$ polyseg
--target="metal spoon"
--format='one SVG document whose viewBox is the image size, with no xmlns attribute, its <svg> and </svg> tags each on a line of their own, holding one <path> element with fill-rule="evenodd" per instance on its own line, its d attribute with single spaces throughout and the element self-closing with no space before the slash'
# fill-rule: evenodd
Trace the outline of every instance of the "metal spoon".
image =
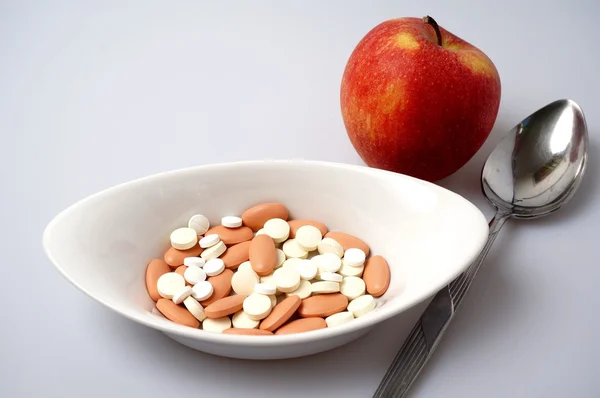
<svg viewBox="0 0 600 398">
<path fill-rule="evenodd" d="M 487 242 L 479 255 L 466 271 L 437 293 L 409 335 L 380 384 L 373 397 L 380 398 L 403 398 L 437 346 L 471 284 L 501 228 L 509 218 L 535 218 L 547 215 L 557 210 L 571 199 L 579 187 L 586 169 L 588 136 L 584 114 L 578 105 L 570 100 L 558 100 L 543 107 L 514 127 L 489 156 L 482 170 L 482 192 L 496 209 L 496 213 L 489 225 L 489 234 Z"/>
</svg>

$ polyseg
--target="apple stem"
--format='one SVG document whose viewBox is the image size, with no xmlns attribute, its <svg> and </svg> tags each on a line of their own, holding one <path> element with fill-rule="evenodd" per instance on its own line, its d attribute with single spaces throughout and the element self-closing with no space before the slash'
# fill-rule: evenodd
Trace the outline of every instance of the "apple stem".
<svg viewBox="0 0 600 398">
<path fill-rule="evenodd" d="M 437 44 L 441 46 L 442 46 L 442 37 L 441 32 L 439 26 L 435 20 L 431 17 L 428 15 L 424 17 L 423 18 L 423 22 L 426 24 L 430 24 L 433 28 L 435 31 L 437 38 Z"/>
</svg>

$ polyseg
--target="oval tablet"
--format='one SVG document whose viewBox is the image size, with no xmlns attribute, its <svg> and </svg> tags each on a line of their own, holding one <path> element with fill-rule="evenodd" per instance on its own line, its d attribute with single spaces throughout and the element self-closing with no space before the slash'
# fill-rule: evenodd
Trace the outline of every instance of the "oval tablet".
<svg viewBox="0 0 600 398">
<path fill-rule="evenodd" d="M 199 302 L 205 307 L 222 298 L 229 295 L 231 291 L 231 280 L 233 276 L 233 271 L 226 269 L 218 275 L 209 277 L 208 276 L 207 280 L 213 287 L 213 292 L 211 296 L 207 299 Z"/>
<path fill-rule="evenodd" d="M 323 318 L 315 317 L 305 318 L 295 320 L 279 328 L 275 333 L 275 335 L 291 334 L 311 331 L 326 328 L 327 324 Z"/>
<path fill-rule="evenodd" d="M 297 220 L 291 220 L 287 222 L 290 228 L 289 238 L 295 238 L 297 230 L 301 227 L 306 225 L 310 225 L 316 227 L 320 231 L 323 236 L 328 232 L 326 225 L 318 221 L 312 220 L 301 219 Z"/>
<path fill-rule="evenodd" d="M 335 240 L 342 245 L 344 251 L 350 248 L 359 248 L 368 256 L 370 251 L 369 247 L 365 242 L 358 238 L 352 235 L 343 232 L 337 231 L 331 231 L 324 236 L 327 238 L 331 238 Z"/>
<path fill-rule="evenodd" d="M 389 286 L 391 278 L 389 266 L 386 260 L 381 255 L 375 255 L 368 259 L 364 268 L 363 279 L 366 285 L 367 292 L 374 297 L 380 297 L 386 292 Z"/>
<path fill-rule="evenodd" d="M 256 329 L 236 328 L 230 328 L 223 331 L 223 334 L 245 335 L 251 335 L 262 336 L 273 335 L 273 333 L 265 330 Z"/>
<path fill-rule="evenodd" d="M 249 250 L 251 241 L 247 241 L 229 247 L 225 252 L 220 258 L 224 261 L 225 267 L 229 269 L 237 269 L 239 265 L 249 259 Z"/>
<path fill-rule="evenodd" d="M 157 289 L 157 282 L 160 277 L 165 274 L 171 271 L 170 267 L 164 260 L 158 259 L 154 259 L 149 262 L 146 271 L 146 276 L 145 280 L 148 293 L 152 300 L 156 302 L 162 297 L 159 293 Z"/>
<path fill-rule="evenodd" d="M 204 311 L 207 317 L 212 319 L 224 317 L 235 313 L 241 310 L 246 296 L 239 295 L 230 296 L 224 297 L 216 301 L 204 308 Z"/>
<path fill-rule="evenodd" d="M 167 299 L 159 299 L 156 305 L 156 307 L 166 318 L 175 323 L 186 326 L 194 328 L 198 328 L 200 326 L 200 322 L 186 309 L 176 304 L 172 301 Z"/>
<path fill-rule="evenodd" d="M 197 245 L 187 250 L 178 250 L 172 247 L 171 247 L 165 252 L 164 257 L 165 262 L 172 268 L 175 268 L 184 264 L 184 259 L 187 257 L 195 257 L 200 256 L 203 251 L 204 250 Z"/>
<path fill-rule="evenodd" d="M 281 326 L 293 316 L 300 305 L 302 301 L 298 296 L 290 296 L 285 299 L 274 307 L 271 312 L 260 324 L 259 329 L 271 331 L 272 332 Z"/>
<path fill-rule="evenodd" d="M 339 312 L 345 311 L 348 305 L 348 298 L 340 293 L 314 296 L 304 299 L 298 309 L 298 314 L 302 317 L 326 317 Z"/>
<path fill-rule="evenodd" d="M 220 226 L 216 226 L 206 231 L 205 235 L 213 234 L 217 234 L 222 242 L 223 242 L 227 245 L 232 245 L 251 240 L 253 237 L 253 233 L 251 229 L 244 226 L 236 228 L 228 228 L 221 225 Z"/>
<path fill-rule="evenodd" d="M 264 276 L 273 272 L 277 259 L 277 255 L 274 241 L 267 235 L 258 235 L 252 239 L 249 251 L 249 260 L 254 271 L 260 276 Z"/>
<path fill-rule="evenodd" d="M 289 213 L 288 209 L 281 203 L 262 203 L 246 210 L 242 215 L 243 224 L 255 231 L 260 230 L 268 220 L 275 218 L 279 218 L 284 220 L 288 220 Z"/>
</svg>

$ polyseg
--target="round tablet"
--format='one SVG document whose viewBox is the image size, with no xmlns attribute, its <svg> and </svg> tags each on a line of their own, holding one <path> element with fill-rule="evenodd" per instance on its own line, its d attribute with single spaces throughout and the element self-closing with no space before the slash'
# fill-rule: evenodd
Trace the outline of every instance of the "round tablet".
<svg viewBox="0 0 600 398">
<path fill-rule="evenodd" d="M 316 277 L 318 269 L 316 263 L 311 260 L 305 259 L 301 260 L 294 265 L 296 269 L 299 273 L 302 280 L 308 281 L 313 279 Z"/>
<path fill-rule="evenodd" d="M 332 253 L 341 258 L 344 254 L 344 250 L 341 244 L 335 240 L 331 238 L 323 238 L 319 243 L 317 247 L 319 254 Z"/>
<path fill-rule="evenodd" d="M 226 217 L 222 217 L 221 222 L 222 225 L 228 228 L 236 228 L 242 226 L 242 218 L 241 218 L 237 216 L 224 216 Z"/>
<path fill-rule="evenodd" d="M 168 299 L 172 299 L 175 294 L 176 293 L 185 286 L 185 281 L 183 277 L 179 274 L 175 272 L 169 272 L 159 277 L 157 281 L 157 289 L 160 295 L 164 298 Z"/>
<path fill-rule="evenodd" d="M 252 268 L 250 261 L 246 261 L 242 263 L 241 263 L 237 269 L 238 273 L 240 271 L 249 271 L 247 270 L 254 272 L 254 271 Z"/>
<path fill-rule="evenodd" d="M 286 256 L 282 249 L 276 248 L 276 259 L 275 268 L 278 268 L 282 266 L 286 260 Z"/>
<path fill-rule="evenodd" d="M 321 231 L 317 228 L 311 225 L 304 225 L 297 230 L 295 237 L 295 239 L 300 247 L 307 252 L 310 251 L 316 250 L 323 237 Z"/>
<path fill-rule="evenodd" d="M 338 326 L 351 321 L 355 318 L 354 317 L 352 313 L 348 311 L 344 311 L 336 314 L 331 315 L 326 318 L 325 319 L 326 322 L 328 327 L 331 327 Z"/>
<path fill-rule="evenodd" d="M 243 270 L 238 269 L 234 274 L 231 281 L 232 289 L 236 294 L 241 295 L 248 296 L 254 292 L 254 286 L 259 283 L 259 278 L 257 274 L 252 270 Z"/>
<path fill-rule="evenodd" d="M 364 265 L 366 257 L 365 252 L 360 249 L 356 248 L 350 248 L 345 251 L 344 255 L 344 259 L 346 264 L 354 267 L 360 267 Z"/>
<path fill-rule="evenodd" d="M 271 301 L 271 306 L 272 308 L 276 306 L 278 302 L 277 299 L 277 297 L 274 293 L 273 295 L 268 295 Z"/>
<path fill-rule="evenodd" d="M 347 277 L 354 276 L 358 277 L 362 276 L 364 268 L 364 266 L 354 267 L 347 264 L 343 260 L 341 268 L 340 267 L 339 272 L 342 276 Z"/>
<path fill-rule="evenodd" d="M 288 296 L 290 296 L 294 295 L 300 297 L 300 299 L 304 299 L 309 297 L 310 296 L 312 292 L 311 288 L 311 284 L 309 281 L 305 280 L 301 280 L 299 286 L 293 291 L 285 294 Z"/>
<path fill-rule="evenodd" d="M 191 217 L 188 222 L 188 227 L 194 229 L 197 234 L 198 235 L 202 235 L 209 229 L 210 225 L 208 218 L 201 214 L 196 214 Z"/>
<path fill-rule="evenodd" d="M 269 283 L 256 283 L 254 286 L 253 291 L 256 293 L 266 295 L 275 295 L 277 291 L 277 287 L 273 284 Z"/>
<path fill-rule="evenodd" d="M 351 276 L 349 277 L 344 277 L 340 285 L 340 292 L 350 300 L 352 300 L 360 296 L 365 294 L 366 289 L 366 285 L 362 278 Z"/>
<path fill-rule="evenodd" d="M 326 293 L 334 293 L 339 292 L 339 288 L 340 284 L 336 282 L 324 281 L 318 281 L 320 282 L 315 282 L 311 284 L 311 293 L 317 294 Z"/>
<path fill-rule="evenodd" d="M 199 257 L 185 257 L 184 260 L 183 265 L 188 266 L 186 267 L 194 266 L 199 267 L 203 267 L 206 261 L 203 258 Z"/>
<path fill-rule="evenodd" d="M 196 245 L 198 241 L 198 237 L 196 231 L 191 228 L 186 227 L 182 228 L 179 228 L 173 231 L 170 236 L 170 239 L 172 247 L 178 250 L 186 250 L 191 248 Z"/>
<path fill-rule="evenodd" d="M 184 277 L 186 281 L 192 285 L 196 285 L 198 283 L 206 280 L 207 275 L 203 269 L 199 267 L 191 266 L 193 267 L 187 267 L 184 272 Z"/>
<path fill-rule="evenodd" d="M 229 317 L 225 315 L 225 317 L 210 319 L 212 318 L 206 318 L 202 323 L 202 328 L 204 331 L 216 333 L 221 333 L 225 330 L 231 328 L 231 321 Z"/>
<path fill-rule="evenodd" d="M 206 262 L 206 263 L 203 268 L 204 271 L 207 276 L 214 276 L 218 275 L 224 271 L 225 267 L 224 261 L 223 260 L 218 258 L 214 258 Z"/>
<path fill-rule="evenodd" d="M 296 289 L 300 282 L 300 275 L 298 271 L 293 267 L 282 267 L 274 271 L 273 275 L 274 275 L 273 281 L 279 291 L 284 292 L 290 292 Z"/>
<path fill-rule="evenodd" d="M 247 314 L 250 319 L 257 320 L 261 320 L 268 316 L 272 309 L 271 304 L 271 300 L 268 296 L 260 294 L 254 293 L 245 299 L 243 305 L 243 309 Z"/>
<path fill-rule="evenodd" d="M 372 295 L 362 295 L 352 300 L 348 305 L 347 309 L 353 314 L 355 318 L 362 316 L 373 310 L 376 306 L 376 302 Z"/>
<path fill-rule="evenodd" d="M 225 244 L 221 241 L 217 243 L 217 244 L 206 249 L 200 254 L 202 258 L 203 258 L 207 261 L 217 258 L 223 254 L 226 250 L 227 249 Z"/>
<path fill-rule="evenodd" d="M 273 277 L 273 274 L 271 274 L 264 276 L 260 277 L 260 282 L 267 283 L 269 283 L 275 285 Z"/>
<path fill-rule="evenodd" d="M 274 218 L 269 220 L 265 223 L 263 228 L 265 233 L 273 239 L 275 243 L 280 243 L 284 241 L 289 238 L 290 229 L 289 224 L 284 220 L 280 218 Z"/>
<path fill-rule="evenodd" d="M 332 253 L 326 253 L 315 256 L 311 259 L 317 266 L 321 272 L 337 272 L 341 268 L 342 264 L 342 260 L 336 255 Z"/>
<path fill-rule="evenodd" d="M 304 250 L 298 243 L 295 239 L 289 239 L 283 243 L 282 249 L 285 255 L 289 258 L 306 258 L 308 255 L 308 251 Z"/>
<path fill-rule="evenodd" d="M 323 272 L 320 274 L 320 278 L 323 282 L 324 281 L 338 282 L 339 283 L 343 281 L 343 277 L 340 275 L 336 273 L 330 272 Z"/>
<path fill-rule="evenodd" d="M 282 266 L 286 267 L 289 266 L 297 267 L 298 264 L 302 261 L 304 261 L 304 259 L 298 258 L 290 258 L 285 260 Z"/>
<path fill-rule="evenodd" d="M 175 304 L 180 304 L 188 297 L 192 294 L 192 288 L 189 286 L 184 286 L 184 287 L 180 289 L 173 295 L 172 299 Z"/>
<path fill-rule="evenodd" d="M 191 314 L 198 320 L 202 322 L 206 317 L 204 310 L 202 306 L 197 300 L 190 296 L 186 298 L 183 302 L 184 305 Z"/>
<path fill-rule="evenodd" d="M 211 283 L 207 281 L 203 281 L 193 286 L 192 291 L 192 297 L 199 301 L 203 301 L 211 297 L 213 293 L 214 289 Z"/>
<path fill-rule="evenodd" d="M 220 242 L 220 238 L 218 234 L 209 234 L 200 239 L 199 244 L 201 248 L 208 248 L 213 246 Z"/>
<path fill-rule="evenodd" d="M 243 329 L 252 329 L 257 328 L 260 322 L 252 319 L 242 309 L 232 316 L 232 321 L 233 327 Z"/>
<path fill-rule="evenodd" d="M 265 228 L 262 228 L 258 230 L 254 235 L 255 236 L 266 234 L 265 230 L 263 229 Z"/>
</svg>

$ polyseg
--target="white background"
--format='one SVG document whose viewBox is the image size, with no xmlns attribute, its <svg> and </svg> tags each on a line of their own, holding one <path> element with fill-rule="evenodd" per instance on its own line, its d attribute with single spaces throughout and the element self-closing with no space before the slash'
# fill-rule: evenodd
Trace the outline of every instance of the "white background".
<svg viewBox="0 0 600 398">
<path fill-rule="evenodd" d="M 5 397 L 297 397 L 370 397 L 423 306 L 387 323 L 356 343 L 321 355 L 296 360 L 255 362 L 214 357 L 187 349 L 159 333 L 122 318 L 89 299 L 61 278 L 42 253 L 41 236 L 46 223 L 58 212 L 75 201 L 109 186 L 161 171 L 215 162 L 271 158 L 300 158 L 361 163 L 347 139 L 340 114 L 339 91 L 343 68 L 356 43 L 376 24 L 393 17 L 432 15 L 442 26 L 487 52 L 503 78 L 501 107 L 492 136 L 467 166 L 441 184 L 463 194 L 491 218 L 492 210 L 479 191 L 479 172 L 485 159 L 502 134 L 527 115 L 554 99 L 572 98 L 582 106 L 587 118 L 591 142 L 588 174 L 576 198 L 558 214 L 536 221 L 511 221 L 506 225 L 447 335 L 412 391 L 411 397 L 544 397 L 600 397 L 600 328 L 597 290 L 600 286 L 600 269 L 597 252 L 600 221 L 598 163 L 600 68 L 600 4 L 595 1 L 369 1 L 225 1 L 221 2 L 179 1 L 16 1 L 0 1 L 1 254 L 0 396 Z"/>
</svg>

